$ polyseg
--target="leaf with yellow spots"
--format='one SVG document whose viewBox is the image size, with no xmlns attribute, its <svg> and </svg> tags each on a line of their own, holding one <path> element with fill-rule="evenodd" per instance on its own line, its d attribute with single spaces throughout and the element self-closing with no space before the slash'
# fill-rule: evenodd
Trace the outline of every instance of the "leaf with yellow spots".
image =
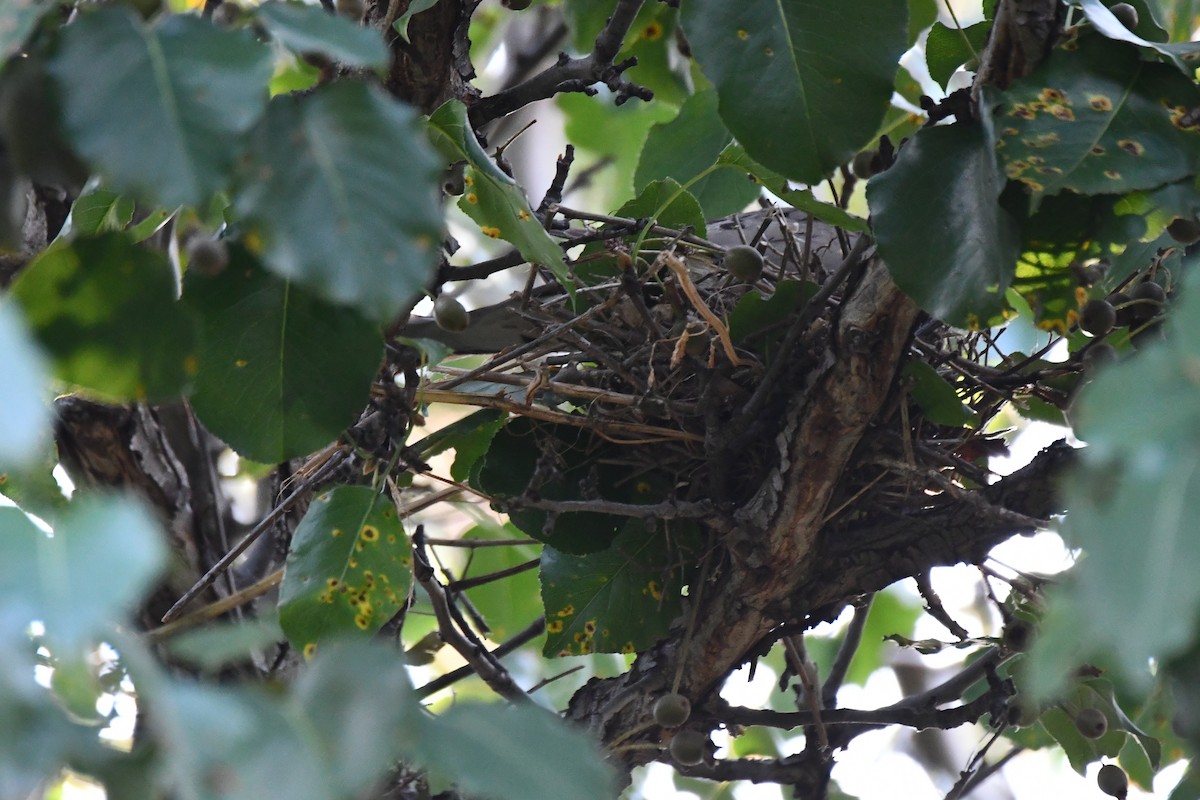
<svg viewBox="0 0 1200 800">
<path fill-rule="evenodd" d="M 606 652 L 628 652 L 643 649 L 665 634 L 670 623 L 682 611 L 681 588 L 686 579 L 681 564 L 692 564 L 694 560 L 680 554 L 680 548 L 690 548 L 693 538 L 682 525 L 668 535 L 660 528 L 648 530 L 641 520 L 629 520 L 608 549 L 580 556 L 570 555 L 547 546 L 543 549 L 541 565 L 542 596 L 547 620 L 547 636 L 543 653 L 549 657 Z"/>
<path fill-rule="evenodd" d="M 366 637 L 374 633 L 398 611 L 406 600 L 411 583 L 411 549 L 391 501 L 369 487 L 341 486 L 317 497 L 296 530 L 286 563 L 279 599 L 280 625 L 294 647 L 303 650 L 329 637 L 359 634 Z"/>
<path fill-rule="evenodd" d="M 480 145 L 468 123 L 465 106 L 460 101 L 449 101 L 431 115 L 427 129 L 433 145 L 451 162 L 467 161 L 463 182 L 471 188 L 459 201 L 459 207 L 480 226 L 483 233 L 490 238 L 501 238 L 515 245 L 525 259 L 550 269 L 561 284 L 573 295 L 573 286 L 560 248 L 534 216 L 522 187 L 497 167 Z"/>
<path fill-rule="evenodd" d="M 1037 71 L 994 96 L 998 153 L 1008 176 L 1025 184 L 1031 191 L 1054 195 L 1065 189 L 1082 194 L 1117 194 L 1152 188 L 1200 172 L 1200 127 L 1188 112 L 1200 105 L 1200 88 L 1170 65 L 1142 60 L 1139 48 L 1084 30 L 1073 40 L 1078 46 L 1073 49 L 1056 48 Z"/>
</svg>

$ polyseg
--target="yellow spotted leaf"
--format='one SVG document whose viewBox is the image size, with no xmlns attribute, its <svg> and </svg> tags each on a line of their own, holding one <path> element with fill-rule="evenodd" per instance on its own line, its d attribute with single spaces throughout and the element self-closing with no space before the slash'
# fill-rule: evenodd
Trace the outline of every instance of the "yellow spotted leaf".
<svg viewBox="0 0 1200 800">
<path fill-rule="evenodd" d="M 342 486 L 318 496 L 296 530 L 286 562 L 279 603 L 280 625 L 292 644 L 307 655 L 315 653 L 320 642 L 328 638 L 351 635 L 370 636 L 389 620 L 405 602 L 411 583 L 411 549 L 392 503 L 383 495 L 368 487 Z"/>
</svg>

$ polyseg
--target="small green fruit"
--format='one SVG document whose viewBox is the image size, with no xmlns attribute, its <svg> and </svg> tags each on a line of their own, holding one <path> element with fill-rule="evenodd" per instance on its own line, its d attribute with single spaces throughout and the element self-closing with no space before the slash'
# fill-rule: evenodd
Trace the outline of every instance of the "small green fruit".
<svg viewBox="0 0 1200 800">
<path fill-rule="evenodd" d="M 672 757 L 679 765 L 692 766 L 699 764 L 703 761 L 707 736 L 699 732 L 691 730 L 683 730 L 675 734 L 670 743 L 669 750 Z"/>
<path fill-rule="evenodd" d="M 1086 332 L 1097 337 L 1104 336 L 1112 330 L 1116 322 L 1116 312 L 1114 308 L 1108 301 L 1100 299 L 1092 299 L 1085 304 L 1080 315 L 1079 327 Z"/>
<path fill-rule="evenodd" d="M 753 283 L 759 279 L 763 271 L 764 261 L 762 255 L 754 248 L 748 245 L 739 245 L 730 248 L 725 252 L 724 265 L 727 271 L 738 279 L 748 283 Z"/>
<path fill-rule="evenodd" d="M 653 716 L 656 724 L 663 727 L 677 727 L 685 723 L 690 716 L 691 707 L 690 702 L 686 697 L 677 693 L 668 693 L 657 699 L 653 707 Z"/>
<path fill-rule="evenodd" d="M 1089 739 L 1098 739 L 1104 736 L 1108 730 L 1108 721 L 1103 712 L 1095 708 L 1083 708 L 1074 718 L 1075 726 L 1081 735 Z"/>
<path fill-rule="evenodd" d="M 1128 778 L 1124 770 L 1114 764 L 1104 764 L 1097 775 L 1097 783 L 1102 792 L 1119 800 L 1125 800 L 1128 792 Z"/>
<path fill-rule="evenodd" d="M 223 242 L 202 236 L 196 236 L 189 241 L 186 250 L 189 270 L 193 270 L 198 274 L 210 277 L 218 275 L 224 272 L 228 266 L 229 260 L 228 249 Z"/>
<path fill-rule="evenodd" d="M 1135 29 L 1139 22 L 1139 14 L 1135 7 L 1128 3 L 1123 2 L 1111 6 L 1109 10 L 1117 19 L 1124 26 L 1131 31 Z"/>
<path fill-rule="evenodd" d="M 1129 295 L 1124 292 L 1115 292 L 1107 297 L 1107 301 L 1113 306 L 1116 312 L 1116 325 L 1119 327 L 1126 327 L 1133 323 L 1132 309 L 1130 305 L 1131 299 Z"/>
<path fill-rule="evenodd" d="M 1034 704 L 1020 697 L 1009 700 L 1008 713 L 1009 724 L 1019 727 L 1029 727 L 1036 724 L 1040 717 L 1040 709 Z"/>
<path fill-rule="evenodd" d="M 1166 301 L 1166 294 L 1162 287 L 1152 281 L 1145 281 L 1133 287 L 1129 293 L 1131 300 L 1136 301 L 1130 307 L 1133 320 L 1133 324 L 1143 324 L 1157 316 L 1161 306 Z"/>
<path fill-rule="evenodd" d="M 436 324 L 444 330 L 451 332 L 461 332 L 467 328 L 470 321 L 468 313 L 460 302 L 456 299 L 446 295 L 442 295 L 434 303 L 434 316 Z"/>
<path fill-rule="evenodd" d="M 1115 347 L 1107 342 L 1097 342 L 1088 347 L 1084 353 L 1083 358 L 1085 364 L 1094 367 L 1117 362 L 1119 355 Z"/>
<path fill-rule="evenodd" d="M 1183 244 L 1188 245 L 1195 243 L 1200 240 L 1200 221 L 1194 219 L 1176 218 L 1169 223 L 1166 229 L 1169 235 L 1176 241 Z"/>
<path fill-rule="evenodd" d="M 1005 625 L 1002 635 L 1002 640 L 1006 648 L 1015 652 L 1024 651 L 1028 646 L 1033 632 L 1032 625 L 1027 621 L 1020 619 L 1013 619 Z"/>
<path fill-rule="evenodd" d="M 873 150 L 865 150 L 856 154 L 851 163 L 851 171 L 858 178 L 862 180 L 867 180 L 877 173 L 877 159 L 878 153 Z"/>
</svg>

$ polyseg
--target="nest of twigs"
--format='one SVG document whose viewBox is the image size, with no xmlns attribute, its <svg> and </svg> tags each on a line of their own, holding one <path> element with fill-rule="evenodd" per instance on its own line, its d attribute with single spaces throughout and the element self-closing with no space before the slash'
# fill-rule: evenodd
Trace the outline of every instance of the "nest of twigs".
<svg viewBox="0 0 1200 800">
<path fill-rule="evenodd" d="M 794 210 L 769 209 L 711 224 L 704 239 L 686 232 L 653 227 L 634 258 L 626 238 L 589 243 L 574 265 L 578 283 L 573 299 L 553 285 L 529 289 L 502 305 L 505 313 L 518 317 L 522 340 L 472 368 L 439 365 L 428 375 L 418 395 L 419 402 L 446 402 L 501 409 L 532 420 L 533 443 L 545 457 L 523 497 L 508 498 L 511 507 L 539 497 L 537 481 L 550 479 L 563 448 L 581 448 L 601 462 L 618 463 L 630 478 L 655 473 L 675 476 L 667 493 L 669 502 L 703 502 L 716 509 L 737 507 L 751 497 L 777 458 L 777 448 L 763 445 L 778 435 L 787 405 L 806 392 L 806 376 L 827 354 L 840 303 L 871 252 L 864 241 Z M 899 376 L 890 402 L 844 475 L 841 503 L 879 504 L 883 511 L 907 509 L 961 480 L 986 482 L 981 460 L 1003 446 L 977 433 L 1007 402 L 1039 389 L 1039 361 L 995 367 L 1002 357 L 987 333 L 965 334 L 928 320 L 915 333 L 911 355 L 930 364 L 975 415 L 971 428 L 932 423 L 910 391 L 912 378 Z M 762 276 L 750 283 L 734 278 L 721 264 L 726 249 L 743 243 L 754 247 L 765 257 Z M 1063 396 L 1042 396 L 1040 400 L 1061 403 Z"/>
</svg>

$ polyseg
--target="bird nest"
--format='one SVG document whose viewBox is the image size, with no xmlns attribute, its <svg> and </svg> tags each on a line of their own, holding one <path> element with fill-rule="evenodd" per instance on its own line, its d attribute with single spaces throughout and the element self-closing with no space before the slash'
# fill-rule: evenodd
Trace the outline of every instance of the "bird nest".
<svg viewBox="0 0 1200 800">
<path fill-rule="evenodd" d="M 417 397 L 419 403 L 445 402 L 497 409 L 524 418 L 506 427 L 506 473 L 479 482 L 508 509 L 534 507 L 553 513 L 586 509 L 629 515 L 629 506 L 643 506 L 645 517 L 706 516 L 716 509 L 737 507 L 749 499 L 777 461 L 778 448 L 766 445 L 779 434 L 787 406 L 806 391 L 806 377 L 828 354 L 841 298 L 860 276 L 870 253 L 866 241 L 794 210 L 769 209 L 712 223 L 703 236 L 653 227 L 634 259 L 627 238 L 588 243 L 573 265 L 577 284 L 572 298 L 554 286 L 532 288 L 499 305 L 472 312 L 470 327 L 497 352 L 479 364 L 442 363 L 428 370 Z M 838 502 L 871 501 L 893 510 L 922 503 L 957 480 L 986 481 L 978 460 L 1003 446 L 977 432 L 1007 403 L 1023 396 L 1059 405 L 1066 398 L 1036 385 L 1046 365 L 1035 358 L 1007 365 L 987 332 L 966 334 L 926 320 L 912 339 L 912 357 L 926 366 L 901 372 L 889 403 L 845 472 Z M 723 267 L 724 253 L 739 244 L 754 247 L 765 257 L 762 275 L 752 282 L 736 279 Z M 604 228 L 583 227 L 582 237 Z"/>
</svg>

